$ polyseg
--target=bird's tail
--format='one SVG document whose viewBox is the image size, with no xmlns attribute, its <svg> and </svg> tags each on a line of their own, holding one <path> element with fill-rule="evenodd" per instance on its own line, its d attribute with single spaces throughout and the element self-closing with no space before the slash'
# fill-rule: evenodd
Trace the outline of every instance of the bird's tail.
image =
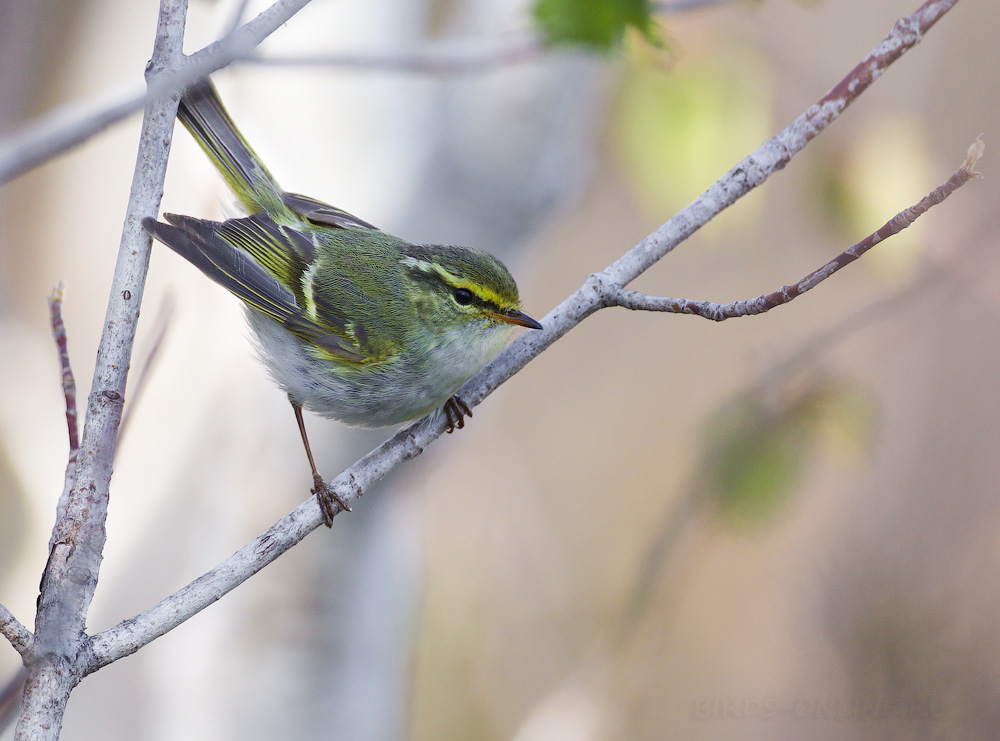
<svg viewBox="0 0 1000 741">
<path fill-rule="evenodd" d="M 212 83 L 208 79 L 197 82 L 187 89 L 180 100 L 177 116 L 210 158 L 242 205 L 250 214 L 262 212 L 274 213 L 285 209 L 282 198 L 283 193 L 277 182 L 245 140 L 226 110 Z"/>
</svg>

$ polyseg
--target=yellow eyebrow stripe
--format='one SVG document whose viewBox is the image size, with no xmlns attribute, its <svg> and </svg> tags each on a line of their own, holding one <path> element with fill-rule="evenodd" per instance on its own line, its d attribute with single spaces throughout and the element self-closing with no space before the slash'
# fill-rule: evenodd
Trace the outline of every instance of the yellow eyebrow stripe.
<svg viewBox="0 0 1000 741">
<path fill-rule="evenodd" d="M 435 273 L 445 282 L 454 288 L 465 288 L 471 291 L 479 300 L 493 305 L 501 309 L 517 308 L 494 291 L 483 285 L 455 275 L 442 266 L 410 256 L 401 258 L 401 263 L 427 273 Z"/>
</svg>

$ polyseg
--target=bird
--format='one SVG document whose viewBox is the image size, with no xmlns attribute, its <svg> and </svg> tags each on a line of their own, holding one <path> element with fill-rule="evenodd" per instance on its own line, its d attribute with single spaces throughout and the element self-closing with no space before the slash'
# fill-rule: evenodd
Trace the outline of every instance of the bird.
<svg viewBox="0 0 1000 741">
<path fill-rule="evenodd" d="M 239 131 L 210 80 L 193 83 L 180 97 L 177 117 L 209 157 L 246 214 L 221 221 L 164 213 L 164 223 L 147 216 L 141 225 L 151 235 L 243 301 L 260 358 L 291 403 L 313 477 L 313 489 L 327 527 L 340 509 L 350 509 L 318 473 L 303 419 L 303 408 L 356 427 L 379 428 L 414 420 L 441 408 L 447 419 L 447 432 L 462 428 L 471 409 L 455 392 L 507 346 L 517 327 L 539 330 L 543 326 L 523 311 L 516 282 L 502 262 L 485 251 L 462 246 L 415 244 L 387 233 L 345 211 L 314 198 L 284 191 Z"/>
</svg>

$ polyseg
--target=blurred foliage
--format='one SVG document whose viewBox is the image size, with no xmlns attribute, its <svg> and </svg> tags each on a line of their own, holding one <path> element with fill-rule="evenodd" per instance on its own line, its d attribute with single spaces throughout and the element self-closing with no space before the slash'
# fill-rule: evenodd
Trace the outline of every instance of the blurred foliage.
<svg viewBox="0 0 1000 741">
<path fill-rule="evenodd" d="M 668 71 L 651 64 L 637 64 L 628 72 L 617 108 L 614 130 L 625 173 L 643 207 L 659 220 L 678 210 L 767 138 L 771 132 L 772 76 L 759 52 L 744 48 L 711 48 L 704 58 L 686 54 L 683 63 Z"/>
<path fill-rule="evenodd" d="M 870 402 L 857 388 L 845 382 L 813 377 L 796 387 L 780 382 L 778 387 L 759 387 L 730 400 L 721 407 L 709 424 L 704 456 L 700 465 L 697 485 L 704 496 L 724 518 L 735 522 L 758 521 L 771 518 L 789 499 L 798 483 L 809 456 L 823 443 L 832 444 L 840 450 L 864 451 L 870 441 L 873 417 Z"/>
<path fill-rule="evenodd" d="M 609 52 L 619 47 L 628 26 L 636 29 L 648 43 L 659 45 L 658 26 L 652 17 L 652 3 L 648 0 L 537 0 L 533 12 L 537 27 L 548 45 L 583 45 L 599 51 Z"/>
</svg>

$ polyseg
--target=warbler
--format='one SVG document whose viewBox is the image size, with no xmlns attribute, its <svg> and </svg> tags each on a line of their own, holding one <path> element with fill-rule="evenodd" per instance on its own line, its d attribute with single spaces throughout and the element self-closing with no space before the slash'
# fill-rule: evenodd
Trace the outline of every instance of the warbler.
<svg viewBox="0 0 1000 741">
<path fill-rule="evenodd" d="M 338 506 L 349 509 L 323 480 L 315 464 L 302 416 L 302 408 L 360 427 L 383 427 L 415 419 L 443 406 L 449 430 L 463 427 L 470 408 L 454 393 L 501 351 L 518 326 L 541 330 L 541 325 L 522 311 L 517 285 L 504 264 L 487 252 L 458 246 L 413 244 L 389 234 L 332 205 L 283 190 L 240 133 L 208 79 L 187 88 L 180 100 L 177 116 L 215 165 L 247 214 L 220 222 L 165 213 L 166 224 L 147 217 L 142 223 L 148 232 L 243 301 L 260 357 L 291 402 L 313 476 L 314 489 L 328 527 Z"/>
</svg>

